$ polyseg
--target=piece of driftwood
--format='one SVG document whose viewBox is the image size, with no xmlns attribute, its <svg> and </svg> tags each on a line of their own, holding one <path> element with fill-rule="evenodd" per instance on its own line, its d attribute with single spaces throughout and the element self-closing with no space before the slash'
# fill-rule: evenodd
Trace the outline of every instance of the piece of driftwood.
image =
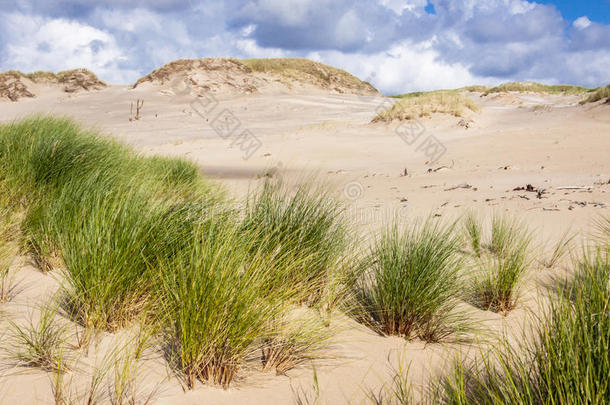
<svg viewBox="0 0 610 405">
<path fill-rule="evenodd" d="M 555 187 L 555 189 L 560 190 L 575 190 L 586 189 L 590 189 L 593 187 L 591 186 L 561 186 L 559 187 Z"/>
</svg>

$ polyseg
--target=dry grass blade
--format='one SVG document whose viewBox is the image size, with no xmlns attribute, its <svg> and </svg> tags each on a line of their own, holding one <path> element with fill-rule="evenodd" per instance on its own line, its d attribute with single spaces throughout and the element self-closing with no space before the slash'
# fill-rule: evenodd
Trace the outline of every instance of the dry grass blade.
<svg viewBox="0 0 610 405">
<path fill-rule="evenodd" d="M 552 268 L 556 266 L 570 251 L 572 242 L 576 236 L 576 235 L 567 230 L 561 237 L 555 246 L 552 253 L 550 257 L 544 260 L 542 264 L 547 268 Z"/>
<path fill-rule="evenodd" d="M 0 204 L 0 303 L 4 303 L 13 299 L 18 292 L 18 285 L 15 283 L 11 268 L 18 251 L 17 242 L 16 243 L 17 235 L 16 222 L 9 210 L 4 208 Z"/>
</svg>

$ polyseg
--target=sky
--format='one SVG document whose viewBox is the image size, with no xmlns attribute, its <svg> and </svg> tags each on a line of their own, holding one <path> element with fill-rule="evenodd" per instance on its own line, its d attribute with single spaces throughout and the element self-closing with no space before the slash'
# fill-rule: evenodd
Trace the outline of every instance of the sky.
<svg viewBox="0 0 610 405">
<path fill-rule="evenodd" d="M 104 80 L 113 83 L 129 83 L 170 61 L 182 58 L 218 57 L 305 57 L 345 69 L 374 85 L 386 94 L 512 81 L 532 80 L 552 84 L 565 83 L 596 87 L 610 83 L 610 0 L 571 1 L 565 0 L 350 0 L 0 0 L 0 71 L 15 69 L 27 72 L 42 70 L 57 71 L 80 67 L 89 68 Z"/>
</svg>

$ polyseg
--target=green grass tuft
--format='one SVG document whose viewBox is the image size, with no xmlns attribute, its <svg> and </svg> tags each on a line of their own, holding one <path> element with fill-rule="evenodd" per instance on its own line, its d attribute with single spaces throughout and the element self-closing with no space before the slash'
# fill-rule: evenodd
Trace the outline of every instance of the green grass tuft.
<svg viewBox="0 0 610 405">
<path fill-rule="evenodd" d="M 491 239 L 487 245 L 487 251 L 483 254 L 475 255 L 474 264 L 476 271 L 472 280 L 467 296 L 468 301 L 475 306 L 482 309 L 501 313 L 505 315 L 514 308 L 519 296 L 519 287 L 523 277 L 530 263 L 530 247 L 532 239 L 530 234 L 521 222 L 504 216 L 493 216 L 491 230 Z"/>
<path fill-rule="evenodd" d="M 484 354 L 480 361 L 468 365 L 459 359 L 452 371 L 435 383 L 437 391 L 435 403 L 460 404 L 601 404 L 610 402 L 610 384 L 607 377 L 610 372 L 610 258 L 610 249 L 605 245 L 587 254 L 581 263 L 577 263 L 577 275 L 572 282 L 559 286 L 559 295 L 552 300 L 546 314 L 536 319 L 542 323 L 535 329 L 535 339 L 526 337 L 516 347 L 506 341 L 497 346 L 489 356 Z"/>
<path fill-rule="evenodd" d="M 365 260 L 365 270 L 355 285 L 354 295 L 357 301 L 355 317 L 379 333 L 387 335 L 398 335 L 410 339 L 418 337 L 426 341 L 433 342 L 454 336 L 460 331 L 461 325 L 456 314 L 457 297 L 462 287 L 458 279 L 462 261 L 458 253 L 461 239 L 455 235 L 455 224 L 443 225 L 429 217 L 425 222 L 412 225 L 401 231 L 396 225 L 387 230 L 373 247 L 371 252 Z"/>
<path fill-rule="evenodd" d="M 165 338 L 168 356 L 184 379 L 187 387 L 192 389 L 197 379 L 203 381 L 228 387 L 246 358 L 269 332 L 273 320 L 281 317 L 294 300 L 295 292 L 288 288 L 270 290 L 269 286 L 275 286 L 278 268 L 292 268 L 293 263 L 274 260 L 273 255 L 261 250 L 253 251 L 255 239 L 240 231 L 238 226 L 224 221 L 219 223 L 213 221 L 198 230 L 191 246 L 173 260 L 162 263 L 158 270 L 163 292 L 162 311 L 166 316 L 166 329 Z"/>
<path fill-rule="evenodd" d="M 348 226 L 342 216 L 344 207 L 325 190 L 307 183 L 302 183 L 292 188 L 282 184 L 266 181 L 261 189 L 251 195 L 246 206 L 242 229 L 262 238 L 253 246 L 255 250 L 261 249 L 270 254 L 273 253 L 278 260 L 296 264 L 285 269 L 280 268 L 281 274 L 277 275 L 278 288 L 288 286 L 299 292 L 299 300 L 310 305 L 321 304 L 331 305 L 340 293 L 339 289 L 332 290 L 335 282 L 345 274 L 346 256 L 351 241 Z"/>
<path fill-rule="evenodd" d="M 56 308 L 49 306 L 45 306 L 40 309 L 39 319 L 35 322 L 32 315 L 27 325 L 23 326 L 11 321 L 11 330 L 9 339 L 10 343 L 5 349 L 6 349 L 10 358 L 15 360 L 17 366 L 39 368 L 46 371 L 55 371 L 67 367 L 65 361 L 65 354 L 67 351 L 67 344 L 68 336 L 66 326 L 57 321 L 56 314 Z"/>
</svg>

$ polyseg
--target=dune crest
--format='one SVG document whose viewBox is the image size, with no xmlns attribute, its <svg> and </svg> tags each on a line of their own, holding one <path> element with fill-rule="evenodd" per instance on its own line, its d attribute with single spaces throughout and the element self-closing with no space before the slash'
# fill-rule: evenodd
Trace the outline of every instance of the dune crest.
<svg viewBox="0 0 610 405">
<path fill-rule="evenodd" d="M 8 99 L 12 101 L 17 101 L 22 98 L 32 98 L 38 96 L 44 91 L 46 87 L 54 87 L 66 93 L 73 93 L 81 91 L 86 91 L 99 90 L 108 86 L 102 81 L 92 72 L 87 69 L 81 68 L 56 73 L 44 71 L 39 71 L 27 74 L 15 70 L 11 70 L 4 73 L 0 73 L 0 99 Z"/>
<path fill-rule="evenodd" d="M 183 88 L 185 84 L 195 94 L 207 91 L 232 95 L 260 93 L 265 94 L 295 92 L 316 92 L 347 94 L 380 95 L 379 91 L 370 84 L 359 79 L 345 71 L 317 62 L 299 58 L 253 59 L 240 60 L 231 58 L 204 58 L 200 59 L 181 59 L 169 63 L 141 78 L 132 87 L 136 88 L 146 83 L 167 87 L 171 90 L 172 86 Z"/>
</svg>

